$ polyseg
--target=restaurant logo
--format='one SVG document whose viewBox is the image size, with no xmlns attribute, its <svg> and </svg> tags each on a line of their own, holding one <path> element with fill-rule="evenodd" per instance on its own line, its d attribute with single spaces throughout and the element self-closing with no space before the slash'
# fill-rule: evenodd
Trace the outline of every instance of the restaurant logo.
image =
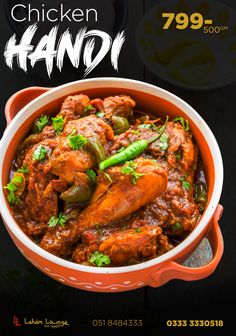
<svg viewBox="0 0 236 336">
<path fill-rule="evenodd" d="M 23 318 L 22 321 L 15 315 L 13 317 L 13 324 L 15 327 L 28 326 L 40 326 L 44 328 L 50 328 L 54 329 L 59 328 L 71 326 L 67 320 L 54 320 L 46 317 L 42 319 L 37 318 L 33 318 L 31 317 L 30 319 L 26 317 Z"/>
<path fill-rule="evenodd" d="M 22 325 L 19 320 L 19 319 L 15 314 L 13 317 L 13 325 L 16 327 L 20 327 Z"/>
</svg>

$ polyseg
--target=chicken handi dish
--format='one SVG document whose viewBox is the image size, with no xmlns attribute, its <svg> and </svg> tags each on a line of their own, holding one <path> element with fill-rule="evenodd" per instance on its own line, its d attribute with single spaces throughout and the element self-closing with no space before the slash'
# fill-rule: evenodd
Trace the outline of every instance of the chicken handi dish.
<svg viewBox="0 0 236 336">
<path fill-rule="evenodd" d="M 20 145 L 13 163 L 9 182 L 4 188 L 14 218 L 26 235 L 43 249 L 57 256 L 80 264 L 101 267 L 125 266 L 140 263 L 162 255 L 180 243 L 195 227 L 207 202 L 207 188 L 199 152 L 192 136 L 188 120 L 178 116 L 171 120 L 168 116 L 168 110 L 165 118 L 157 118 L 158 111 L 152 116 L 136 110 L 136 103 L 130 96 L 120 95 L 99 99 L 91 99 L 83 94 L 66 97 L 58 114 L 52 117 L 45 113 L 36 119 L 29 134 Z"/>
</svg>

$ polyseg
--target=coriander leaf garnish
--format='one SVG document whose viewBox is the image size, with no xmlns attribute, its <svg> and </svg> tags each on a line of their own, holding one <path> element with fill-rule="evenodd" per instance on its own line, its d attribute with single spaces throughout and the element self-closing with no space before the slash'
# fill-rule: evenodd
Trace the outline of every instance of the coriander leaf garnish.
<svg viewBox="0 0 236 336">
<path fill-rule="evenodd" d="M 185 175 L 185 176 L 180 178 L 179 180 L 181 181 L 182 185 L 182 186 L 185 190 L 189 190 L 191 187 L 191 183 L 190 182 L 186 180 L 186 177 L 189 175 Z"/>
<path fill-rule="evenodd" d="M 105 114 L 104 112 L 97 112 L 96 115 L 97 117 L 102 118 L 106 115 Z"/>
<path fill-rule="evenodd" d="M 135 168 L 136 170 L 136 163 L 135 165 L 134 161 L 128 161 L 126 166 L 125 166 L 121 169 L 121 173 L 127 175 L 131 175 L 133 176 L 131 182 L 135 185 L 137 181 L 140 177 L 144 176 L 146 174 L 141 174 L 137 172 L 136 172 Z"/>
<path fill-rule="evenodd" d="M 39 132 L 41 132 L 44 127 L 49 123 L 49 119 L 48 118 L 46 115 L 42 115 L 36 122 L 35 124 Z"/>
<path fill-rule="evenodd" d="M 95 109 L 94 108 L 90 103 L 86 108 L 85 106 L 84 112 L 90 111 Z"/>
<path fill-rule="evenodd" d="M 88 142 L 87 138 L 80 134 L 74 135 L 76 134 L 76 130 L 73 130 L 69 136 L 66 138 L 68 138 L 68 142 L 71 149 L 76 150 L 80 149 Z"/>
<path fill-rule="evenodd" d="M 60 115 L 54 118 L 52 118 L 53 126 L 53 127 L 55 131 L 55 132 L 59 133 L 63 131 L 65 121 L 62 116 L 63 115 Z"/>
<path fill-rule="evenodd" d="M 24 181 L 23 177 L 19 175 L 14 175 L 10 182 L 5 186 L 4 185 L 4 189 L 5 189 L 9 191 L 7 198 L 10 204 L 17 204 L 19 203 L 19 199 L 15 194 L 15 192 L 19 189 L 21 185 Z"/>
<path fill-rule="evenodd" d="M 33 160 L 37 161 L 41 161 L 44 160 L 46 155 L 48 151 L 46 148 L 41 145 L 39 145 L 33 153 L 33 157 L 32 155 Z"/>
<path fill-rule="evenodd" d="M 163 133 L 160 138 L 160 144 L 159 146 L 162 151 L 164 151 L 168 148 L 168 144 L 169 136 L 167 134 Z"/>
<path fill-rule="evenodd" d="M 187 132 L 190 130 L 189 122 L 188 120 L 183 118 L 184 117 L 177 117 L 173 119 L 173 122 L 180 122 L 184 130 Z"/>
<path fill-rule="evenodd" d="M 54 216 L 51 217 L 48 223 L 48 227 L 56 227 L 57 225 L 60 226 L 65 226 L 65 225 L 68 220 L 68 216 L 67 216 L 63 213 L 61 212 L 58 217 Z"/>
<path fill-rule="evenodd" d="M 101 253 L 98 251 L 94 252 L 90 255 L 89 261 L 90 263 L 95 265 L 99 267 L 103 267 L 103 266 L 111 264 L 110 263 L 110 258 L 102 253 Z"/>
<path fill-rule="evenodd" d="M 187 190 L 188 190 L 192 187 L 191 186 L 190 182 L 186 181 L 182 181 L 182 187 Z"/>
<path fill-rule="evenodd" d="M 29 173 L 29 171 L 28 166 L 24 164 L 21 169 L 20 167 L 17 171 L 17 172 L 25 174 Z"/>
<path fill-rule="evenodd" d="M 88 177 L 94 182 L 96 182 L 96 173 L 91 169 L 87 169 L 89 170 L 85 170 L 87 171 L 85 172 Z"/>
</svg>

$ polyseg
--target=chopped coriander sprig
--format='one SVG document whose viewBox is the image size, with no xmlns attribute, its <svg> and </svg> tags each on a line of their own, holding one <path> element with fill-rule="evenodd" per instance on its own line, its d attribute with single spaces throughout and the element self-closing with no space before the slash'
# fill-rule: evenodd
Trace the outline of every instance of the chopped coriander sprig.
<svg viewBox="0 0 236 336">
<path fill-rule="evenodd" d="M 167 150 L 168 146 L 169 136 L 167 134 L 163 133 L 160 138 L 160 144 L 159 146 L 162 151 L 163 151 Z"/>
<path fill-rule="evenodd" d="M 99 267 L 102 267 L 106 265 L 109 265 L 111 261 L 110 262 L 110 258 L 102 253 L 101 253 L 98 251 L 94 252 L 90 255 L 89 261 L 90 263 L 95 265 Z"/>
<path fill-rule="evenodd" d="M 182 184 L 182 186 L 185 190 L 189 190 L 191 187 L 191 183 L 188 181 L 186 179 L 188 175 L 187 173 L 184 177 L 182 177 L 179 179 Z"/>
<path fill-rule="evenodd" d="M 74 129 L 71 133 L 67 138 L 68 138 L 68 142 L 71 149 L 76 150 L 80 149 L 88 142 L 87 138 L 80 134 L 77 134 L 76 136 L 76 130 Z"/>
<path fill-rule="evenodd" d="M 97 117 L 102 118 L 105 116 L 105 113 L 100 111 L 101 112 L 97 112 L 96 115 Z"/>
<path fill-rule="evenodd" d="M 19 199 L 16 195 L 15 192 L 20 189 L 21 186 L 24 181 L 23 176 L 15 174 L 14 175 L 10 182 L 5 186 L 4 185 L 4 189 L 8 190 L 9 192 L 7 196 L 7 198 L 10 204 L 14 205 L 19 203 Z"/>
<path fill-rule="evenodd" d="M 28 166 L 24 164 L 22 167 L 17 170 L 17 172 L 25 174 L 28 174 L 29 172 Z"/>
<path fill-rule="evenodd" d="M 65 225 L 68 220 L 68 216 L 61 212 L 58 217 L 54 216 L 51 217 L 48 223 L 48 227 L 65 226 Z"/>
<path fill-rule="evenodd" d="M 42 115 L 36 122 L 35 124 L 39 132 L 41 132 L 44 127 L 49 123 L 49 119 L 48 118 L 46 115 Z"/>
<path fill-rule="evenodd" d="M 146 174 L 141 174 L 136 171 L 135 168 L 136 170 L 136 165 L 134 161 L 128 161 L 125 166 L 121 169 L 121 173 L 127 175 L 132 175 L 132 180 L 131 180 L 134 185 L 136 184 L 137 180 L 141 177 L 145 175 Z"/>
<path fill-rule="evenodd" d="M 61 133 L 63 130 L 65 121 L 62 116 L 63 115 L 60 115 L 54 118 L 52 118 L 53 126 L 54 129 L 56 133 Z"/>
<path fill-rule="evenodd" d="M 85 172 L 88 177 L 94 182 L 96 182 L 96 173 L 91 169 L 87 169 L 86 172 Z"/>
<path fill-rule="evenodd" d="M 94 108 L 90 103 L 86 108 L 85 106 L 84 112 L 90 111 L 95 109 Z"/>
<path fill-rule="evenodd" d="M 33 157 L 32 155 L 33 160 L 37 161 L 41 161 L 45 159 L 45 157 L 48 152 L 48 150 L 44 147 L 41 145 L 39 145 L 33 153 Z"/>
</svg>

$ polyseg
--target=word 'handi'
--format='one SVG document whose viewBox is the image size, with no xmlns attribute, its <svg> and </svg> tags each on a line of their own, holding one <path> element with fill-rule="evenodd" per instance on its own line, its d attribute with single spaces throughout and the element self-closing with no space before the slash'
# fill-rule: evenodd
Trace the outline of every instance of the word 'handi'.
<svg viewBox="0 0 236 336">
<path fill-rule="evenodd" d="M 28 67 L 28 61 L 30 62 L 32 69 L 38 61 L 45 61 L 48 75 L 50 77 L 53 70 L 54 60 L 58 69 L 62 71 L 64 60 L 66 54 L 75 68 L 79 68 L 82 57 L 85 68 L 84 78 L 103 60 L 106 55 L 110 52 L 111 63 L 114 69 L 118 72 L 118 62 L 121 49 L 125 41 L 125 36 L 124 31 L 118 33 L 114 39 L 106 32 L 98 30 L 89 30 L 88 32 L 86 27 L 79 30 L 73 42 L 73 38 L 68 28 L 57 40 L 58 30 L 58 26 L 53 27 L 48 34 L 44 35 L 36 46 L 32 45 L 32 41 L 38 28 L 37 24 L 33 24 L 27 28 L 18 44 L 17 42 L 16 33 L 10 38 L 6 45 L 4 55 L 6 64 L 13 70 L 13 61 L 15 57 L 19 67 L 27 73 Z M 81 55 L 83 51 L 83 56 Z"/>
</svg>

